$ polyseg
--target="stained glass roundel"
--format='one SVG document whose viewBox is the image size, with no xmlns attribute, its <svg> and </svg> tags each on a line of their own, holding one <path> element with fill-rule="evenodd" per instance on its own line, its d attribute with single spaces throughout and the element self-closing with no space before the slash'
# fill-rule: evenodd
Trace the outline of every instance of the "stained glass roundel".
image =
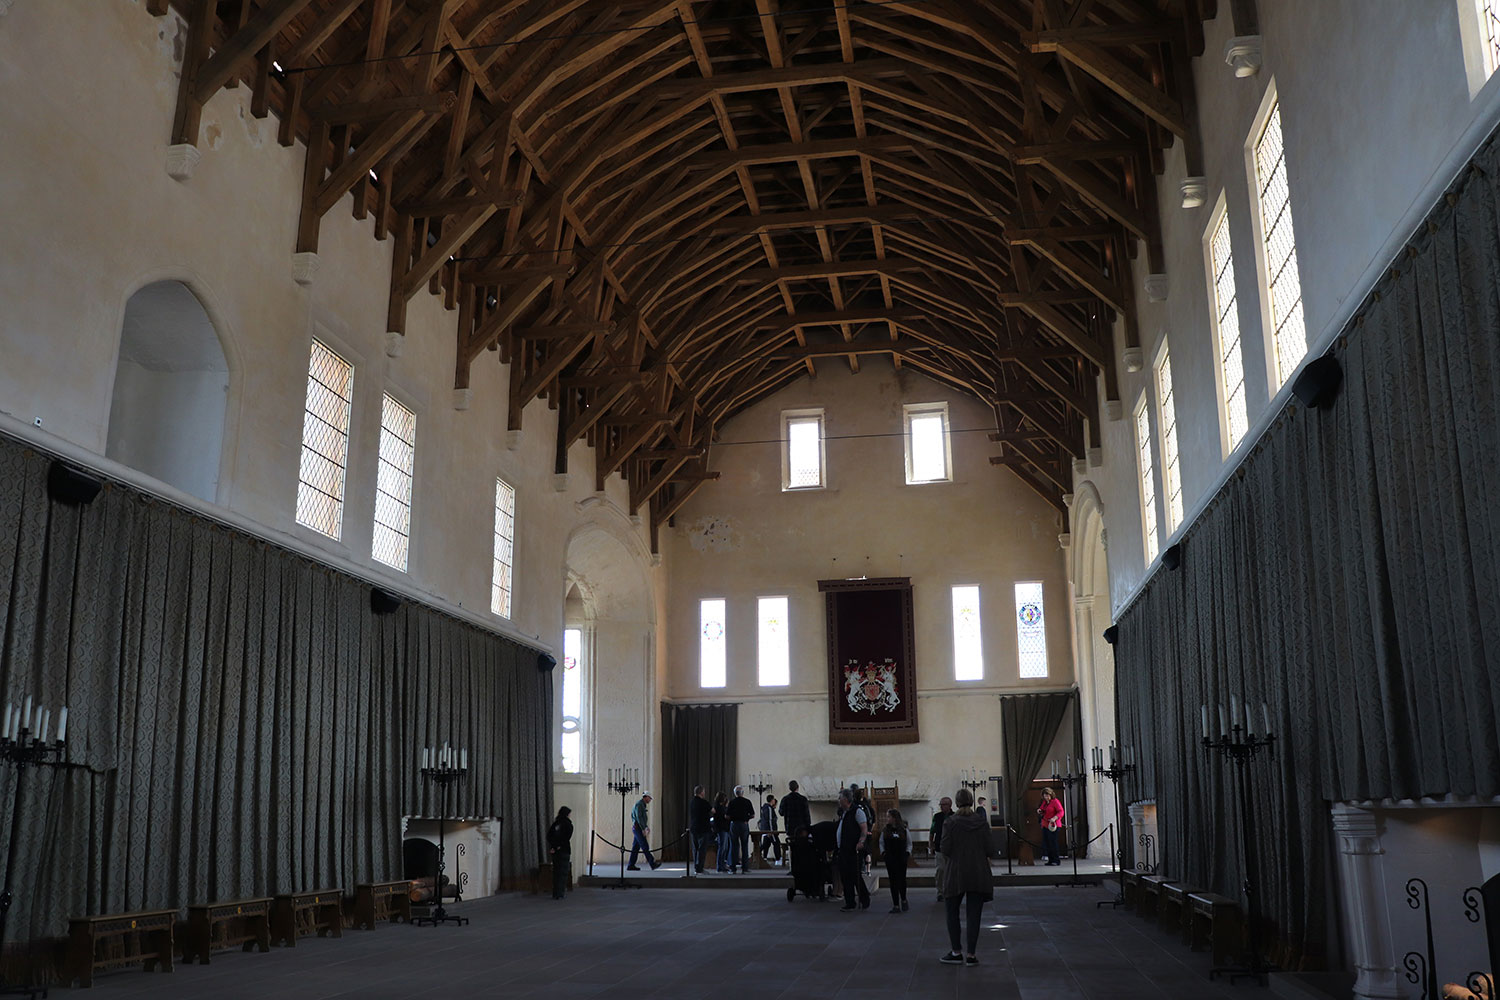
<svg viewBox="0 0 1500 1000">
<path fill-rule="evenodd" d="M 1029 626 L 1034 626 L 1040 623 L 1042 618 L 1042 610 L 1039 605 L 1032 603 L 1023 604 L 1019 611 L 1019 618 L 1022 623 Z"/>
</svg>

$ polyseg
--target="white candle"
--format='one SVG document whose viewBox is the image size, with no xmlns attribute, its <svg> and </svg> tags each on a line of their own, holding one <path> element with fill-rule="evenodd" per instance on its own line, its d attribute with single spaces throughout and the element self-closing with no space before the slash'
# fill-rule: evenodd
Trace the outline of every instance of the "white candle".
<svg viewBox="0 0 1500 1000">
<path fill-rule="evenodd" d="M 1209 723 L 1206 703 L 1200 704 L 1202 737 L 1207 740 Z"/>
<path fill-rule="evenodd" d="M 30 695 L 26 699 L 20 729 L 29 731 L 32 727 L 32 699 Z"/>
<path fill-rule="evenodd" d="M 1070 775 L 1074 773 L 1074 765 L 1073 757 L 1070 753 L 1067 757 L 1067 771 L 1066 773 Z"/>
<path fill-rule="evenodd" d="M 1219 702 L 1218 707 L 1219 722 L 1220 726 L 1221 736 L 1228 736 L 1228 725 L 1227 716 L 1223 704 Z"/>
<path fill-rule="evenodd" d="M 460 768 L 466 770 L 467 768 L 467 749 L 460 750 Z"/>
<path fill-rule="evenodd" d="M 57 736 L 58 742 L 65 742 L 67 725 L 68 711 L 67 706 L 63 706 L 60 712 Z"/>
<path fill-rule="evenodd" d="M 1230 700 L 1229 718 L 1232 727 L 1237 728 L 1240 726 L 1240 720 L 1239 703 L 1237 695 L 1232 694 Z"/>
<path fill-rule="evenodd" d="M 1269 724 L 1269 718 L 1267 705 L 1263 701 L 1262 706 L 1263 730 L 1262 735 L 1269 735 L 1271 732 L 1271 728 Z"/>
<path fill-rule="evenodd" d="M 1248 736 L 1254 736 L 1254 730 L 1251 711 L 1251 707 L 1247 699 L 1244 707 L 1245 721 L 1245 731 Z"/>
<path fill-rule="evenodd" d="M 7 704 L 3 720 L 3 727 L 0 727 L 0 738 L 7 739 L 11 739 L 11 728 L 14 708 L 11 704 Z"/>
<path fill-rule="evenodd" d="M 48 741 L 48 732 L 50 727 L 51 713 L 50 709 L 46 709 L 41 711 L 41 720 L 39 737 L 43 743 Z"/>
</svg>

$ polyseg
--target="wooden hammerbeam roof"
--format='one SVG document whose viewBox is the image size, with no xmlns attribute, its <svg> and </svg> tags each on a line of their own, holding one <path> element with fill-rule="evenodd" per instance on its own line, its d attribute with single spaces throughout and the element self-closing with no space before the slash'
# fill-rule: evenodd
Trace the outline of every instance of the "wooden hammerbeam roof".
<svg viewBox="0 0 1500 1000">
<path fill-rule="evenodd" d="M 278 114 L 282 144 L 307 144 L 296 252 L 317 251 L 320 219 L 352 191 L 354 214 L 395 245 L 388 297 L 388 329 L 402 334 L 408 300 L 426 288 L 456 313 L 455 387 L 467 388 L 474 364 L 508 364 L 510 429 L 519 429 L 526 402 L 544 396 L 558 412 L 557 471 L 565 471 L 569 444 L 592 442 L 597 481 L 618 470 L 629 479 L 632 510 L 649 508 L 653 532 L 715 475 L 706 469 L 717 426 L 743 408 L 821 365 L 859 366 L 876 354 L 984 401 L 995 413 L 994 458 L 1061 510 L 1071 461 L 1100 443 L 1096 379 L 1118 400 L 1111 330 L 1121 317 L 1128 346 L 1138 346 L 1127 259 L 1143 251 L 1160 271 L 1160 228 L 1154 181 L 1165 146 L 1182 141 L 1190 175 L 1202 172 L 1189 60 L 1202 52 L 1202 21 L 1215 15 L 1215 0 L 145 0 L 155 15 L 177 9 L 189 30 L 172 142 L 196 144 L 202 104 L 223 86 L 249 86 L 254 115 Z"/>
</svg>

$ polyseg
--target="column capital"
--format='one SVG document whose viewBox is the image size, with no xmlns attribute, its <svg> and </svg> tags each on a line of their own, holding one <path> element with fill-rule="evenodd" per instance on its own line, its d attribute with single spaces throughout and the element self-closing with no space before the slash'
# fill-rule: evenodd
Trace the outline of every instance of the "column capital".
<svg viewBox="0 0 1500 1000">
<path fill-rule="evenodd" d="M 1381 834 L 1379 819 L 1372 811 L 1345 803 L 1335 803 L 1330 810 L 1335 832 L 1338 837 L 1341 853 L 1348 855 L 1371 855 L 1384 853 L 1379 839 Z"/>
</svg>

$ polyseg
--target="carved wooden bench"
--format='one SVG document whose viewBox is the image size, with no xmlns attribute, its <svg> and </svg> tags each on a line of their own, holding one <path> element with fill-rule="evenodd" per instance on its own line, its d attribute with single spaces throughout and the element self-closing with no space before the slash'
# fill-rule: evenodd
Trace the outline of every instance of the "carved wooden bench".
<svg viewBox="0 0 1500 1000">
<path fill-rule="evenodd" d="M 173 929 L 179 912 L 175 909 L 70 918 L 67 970 L 67 983 L 77 979 L 82 987 L 92 987 L 94 972 L 142 962 L 144 971 L 151 971 L 154 966 L 165 972 L 172 972 L 174 950 Z"/>
<path fill-rule="evenodd" d="M 1179 932 L 1186 938 L 1190 932 L 1190 920 L 1188 912 L 1188 894 L 1193 891 L 1187 884 L 1179 882 L 1165 882 L 1160 885 L 1157 903 L 1158 923 L 1163 930 Z"/>
<path fill-rule="evenodd" d="M 270 929 L 269 922 L 272 900 L 268 897 L 189 905 L 186 934 L 183 943 L 183 960 L 188 963 L 196 959 L 200 964 L 209 965 L 211 952 L 239 946 L 247 952 L 256 947 L 262 953 L 270 951 Z"/>
<path fill-rule="evenodd" d="M 1126 909 L 1134 909 L 1139 905 L 1140 897 L 1140 874 L 1133 871 L 1125 870 L 1120 873 L 1121 892 Z"/>
<path fill-rule="evenodd" d="M 1138 910 L 1141 915 L 1149 919 L 1159 919 L 1161 892 L 1163 885 L 1176 881 L 1168 876 L 1153 874 L 1149 874 L 1139 877 L 1139 903 Z"/>
<path fill-rule="evenodd" d="M 1217 965 L 1227 964 L 1236 957 L 1241 949 L 1243 921 L 1241 908 L 1237 901 L 1206 891 L 1190 893 L 1188 897 L 1187 933 L 1191 947 L 1196 950 L 1206 945 L 1211 946 L 1213 962 Z"/>
<path fill-rule="evenodd" d="M 354 926 L 374 930 L 377 921 L 386 920 L 393 921 L 400 920 L 411 923 L 411 905 L 410 892 L 413 885 L 409 879 L 396 881 L 357 884 L 354 917 Z"/>
<path fill-rule="evenodd" d="M 278 895 L 274 897 L 271 921 L 271 942 L 295 948 L 298 937 L 309 935 L 341 937 L 343 925 L 342 907 L 343 893 L 342 887 Z"/>
</svg>

